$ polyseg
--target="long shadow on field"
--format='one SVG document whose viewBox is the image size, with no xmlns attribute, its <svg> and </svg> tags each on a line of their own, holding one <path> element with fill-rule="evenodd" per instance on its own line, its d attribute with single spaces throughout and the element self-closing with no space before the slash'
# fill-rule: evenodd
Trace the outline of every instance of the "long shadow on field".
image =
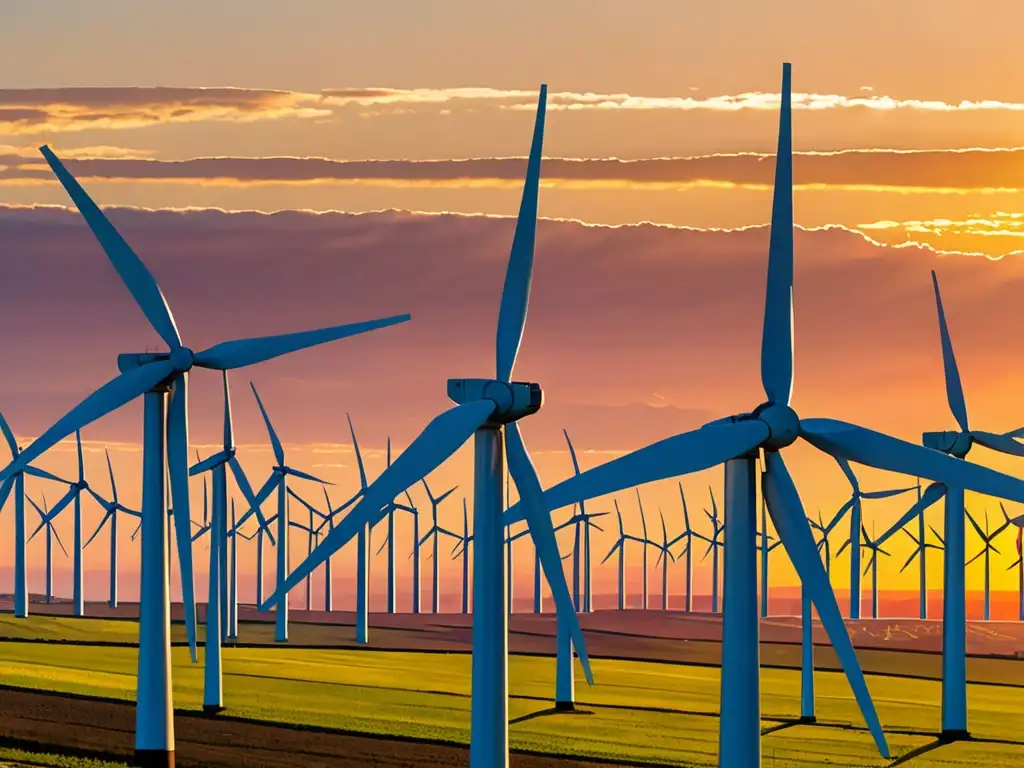
<svg viewBox="0 0 1024 768">
<path fill-rule="evenodd" d="M 593 715 L 594 711 L 576 709 L 572 710 L 560 709 L 555 707 L 535 711 L 510 720 L 508 724 L 512 725 L 541 717 L 556 715 L 571 716 L 586 716 Z"/>
<path fill-rule="evenodd" d="M 789 719 L 761 729 L 761 735 L 763 736 L 797 726 L 810 724 L 809 723 L 800 719 Z"/>
<path fill-rule="evenodd" d="M 896 766 L 903 765 L 913 760 L 952 742 L 937 737 L 935 740 L 913 749 L 908 752 L 889 764 L 889 768 L 893 768 Z"/>
</svg>

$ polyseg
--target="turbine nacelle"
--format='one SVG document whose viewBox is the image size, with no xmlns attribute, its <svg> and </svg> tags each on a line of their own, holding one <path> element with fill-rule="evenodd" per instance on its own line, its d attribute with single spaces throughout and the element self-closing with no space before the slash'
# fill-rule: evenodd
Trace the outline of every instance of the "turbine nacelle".
<svg viewBox="0 0 1024 768">
<path fill-rule="evenodd" d="M 489 400 L 495 403 L 495 410 L 484 426 L 496 427 L 513 422 L 537 412 L 543 404 L 543 393 L 539 384 L 524 382 L 505 382 L 487 379 L 448 379 L 447 392 L 450 399 L 460 405 L 482 400 Z"/>
<path fill-rule="evenodd" d="M 969 434 L 955 431 L 945 431 L 943 432 L 924 432 L 922 438 L 922 444 L 926 447 L 959 458 L 964 458 L 971 448 L 973 441 Z"/>
</svg>

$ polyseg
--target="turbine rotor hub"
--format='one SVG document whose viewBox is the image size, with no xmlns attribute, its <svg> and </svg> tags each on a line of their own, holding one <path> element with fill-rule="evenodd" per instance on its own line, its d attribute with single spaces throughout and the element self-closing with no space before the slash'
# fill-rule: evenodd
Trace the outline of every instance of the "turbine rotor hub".
<svg viewBox="0 0 1024 768">
<path fill-rule="evenodd" d="M 179 347 L 171 351 L 168 359 L 177 372 L 184 373 L 192 368 L 194 363 L 194 355 L 191 349 L 184 347 Z"/>
<path fill-rule="evenodd" d="M 795 411 L 787 405 L 765 403 L 757 408 L 751 415 L 766 424 L 769 429 L 769 435 L 762 446 L 767 450 L 777 451 L 792 444 L 799 435 L 799 418 Z"/>
</svg>

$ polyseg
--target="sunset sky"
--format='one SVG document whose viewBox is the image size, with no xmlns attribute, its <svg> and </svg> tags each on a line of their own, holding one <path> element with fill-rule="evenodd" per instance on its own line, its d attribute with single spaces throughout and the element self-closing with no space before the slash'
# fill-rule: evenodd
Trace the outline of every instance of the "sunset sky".
<svg viewBox="0 0 1024 768">
<path fill-rule="evenodd" d="M 184 1 L 165 11 L 122 0 L 33 2 L 9 2 L 0 36 L 0 235 L 3 262 L 0 325 L 6 330 L 0 409 L 25 443 L 116 372 L 116 353 L 145 349 L 158 341 L 38 153 L 45 142 L 64 160 L 156 274 L 188 346 L 411 312 L 414 321 L 232 375 L 240 457 L 258 485 L 273 461 L 248 383 L 256 382 L 293 465 L 336 482 L 336 499 L 349 496 L 358 479 L 344 413 L 351 412 L 373 476 L 382 469 L 387 436 L 398 453 L 444 407 L 447 377 L 492 375 L 495 320 L 539 84 L 550 85 L 534 289 L 517 376 L 542 383 L 547 403 L 522 429 L 546 485 L 572 472 L 561 429 L 568 429 L 585 467 L 761 402 L 759 347 L 782 61 L 793 62 L 796 238 L 796 408 L 801 415 L 843 418 L 917 442 L 923 430 L 950 429 L 929 269 L 939 275 L 974 427 L 1002 433 L 1024 424 L 1019 395 L 1024 368 L 1020 291 L 1024 286 L 1024 67 L 1018 40 L 1024 9 L 1016 2 L 864 1 L 849 8 L 800 0 L 704 4 L 639 0 L 627 4 L 528 0 L 507 6 L 466 2 Z M 142 405 L 134 404 L 86 429 L 87 472 L 105 494 L 104 446 L 109 446 L 124 498 L 138 504 Z M 834 461 L 800 443 L 787 450 L 808 513 L 834 514 L 850 492 Z M 217 375 L 193 375 L 192 438 L 202 455 L 215 451 L 220 425 Z M 461 485 L 440 512 L 447 527 L 461 528 L 461 496 L 472 494 L 471 451 L 466 448 L 430 478 L 435 492 Z M 652 532 L 661 506 L 673 537 L 682 525 L 675 481 L 641 489 Z M 721 468 L 684 479 L 695 526 L 706 533 L 709 484 L 721 498 Z M 1013 532 L 1005 532 L 992 568 L 997 589 L 1015 589 Z M 913 589 L 917 571 L 896 574 L 910 550 L 896 539 L 884 569 L 886 588 Z M 87 551 L 88 598 L 104 598 L 105 536 Z M 865 520 L 882 532 L 909 500 L 865 504 Z M 859 470 L 865 490 L 913 485 L 915 479 Z M 39 463 L 65 475 L 73 471 L 73 445 L 62 444 Z M 976 447 L 970 458 L 1013 473 L 1020 463 Z M 410 524 L 400 522 L 400 579 L 406 592 Z M 618 494 L 628 528 L 640 526 L 635 493 Z M 793 570 L 777 551 L 772 583 L 795 585 Z M 967 497 L 970 509 L 1003 520 L 996 501 Z M 516 586 L 524 595 L 533 581 L 527 544 Z M 0 549 L 0 591 L 10 590 L 10 547 Z M 205 595 L 205 543 L 196 546 L 198 592 Z M 613 521 L 594 540 L 601 559 L 614 540 Z M 600 592 L 614 588 L 610 563 L 594 575 Z M 832 569 L 837 589 L 849 582 L 846 555 Z M 459 566 L 444 557 L 446 600 Z M 123 530 L 126 575 L 138 560 Z M 981 587 L 981 562 L 968 568 L 968 587 Z M 342 580 L 355 556 L 348 548 L 337 559 Z M 70 511 L 58 524 L 65 545 L 72 539 Z M 709 560 L 696 568 L 698 589 L 707 589 Z M 941 557 L 932 557 L 930 583 L 941 585 Z M 39 538 L 30 544 L 33 569 L 42 562 Z M 87 535 L 101 513 L 87 502 Z M 5 541 L 14 515 L 3 515 L 0 532 Z M 63 592 L 70 565 L 57 560 Z M 306 543 L 293 535 L 293 563 Z M 980 544 L 969 530 L 968 557 Z M 64 491 L 45 487 L 52 504 Z M 940 506 L 927 519 L 939 528 Z"/>
</svg>

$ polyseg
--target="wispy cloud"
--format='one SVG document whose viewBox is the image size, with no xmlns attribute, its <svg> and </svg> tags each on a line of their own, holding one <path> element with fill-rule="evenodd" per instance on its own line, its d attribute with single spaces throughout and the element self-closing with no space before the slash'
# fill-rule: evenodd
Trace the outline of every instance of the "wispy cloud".
<svg viewBox="0 0 1024 768">
<path fill-rule="evenodd" d="M 524 172 L 525 159 L 503 157 L 443 160 L 341 160 L 318 157 L 204 157 L 181 160 L 110 156 L 115 148 L 85 148 L 66 153 L 69 168 L 83 179 L 221 184 L 236 186 L 332 183 L 410 186 L 519 186 Z M 794 172 L 798 189 L 826 188 L 915 192 L 1011 191 L 1024 188 L 1024 148 L 978 149 L 908 150 L 871 149 L 797 153 Z M 760 189 L 771 187 L 774 171 L 774 155 L 741 153 L 631 160 L 546 158 L 543 183 L 550 186 L 584 188 L 638 187 L 676 189 L 703 185 Z M 0 183 L 31 183 L 53 180 L 48 166 L 23 152 L 5 154 L 0 146 Z"/>
<path fill-rule="evenodd" d="M 354 87 L 327 89 L 318 93 L 284 90 L 222 87 L 92 87 L 0 89 L 0 135 L 31 135 L 91 129 L 131 129 L 167 123 L 210 121 L 251 121 L 287 118 L 322 118 L 353 107 L 365 117 L 427 109 L 450 111 L 454 108 L 513 110 L 533 110 L 536 104 L 537 91 L 470 87 L 404 89 L 381 87 Z M 777 110 L 781 99 L 778 93 L 756 91 L 702 97 L 691 95 L 648 96 L 622 93 L 550 92 L 548 109 L 554 111 L 703 111 L 726 112 Z M 811 111 L 862 109 L 877 111 L 907 110 L 940 113 L 991 111 L 1024 112 L 1024 103 L 987 99 L 948 102 L 939 100 L 892 97 L 861 88 L 857 95 L 794 93 L 794 109 Z"/>
<path fill-rule="evenodd" d="M 220 87 L 212 88 L 182 87 L 75 87 L 67 88 L 0 89 L 0 134 L 35 134 L 92 129 L 116 129 L 144 127 L 168 122 L 229 121 L 248 121 L 289 117 L 309 118 L 329 115 L 331 111 L 315 105 L 319 95 L 277 90 Z"/>
</svg>

